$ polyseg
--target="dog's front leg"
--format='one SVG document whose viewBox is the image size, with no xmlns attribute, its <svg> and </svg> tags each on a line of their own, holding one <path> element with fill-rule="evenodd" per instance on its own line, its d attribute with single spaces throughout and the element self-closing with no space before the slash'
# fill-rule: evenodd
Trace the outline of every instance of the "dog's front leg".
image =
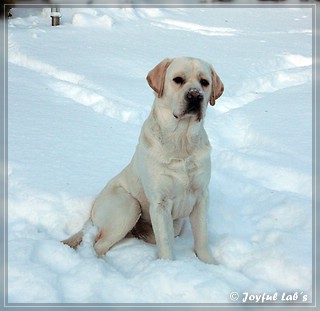
<svg viewBox="0 0 320 311">
<path fill-rule="evenodd" d="M 206 191 L 201 195 L 200 195 L 198 199 L 190 216 L 190 220 L 192 228 L 194 239 L 194 250 L 199 259 L 206 263 L 213 264 L 217 264 L 216 260 L 213 257 L 210 249 L 208 244 L 207 221 L 207 214 L 209 199 L 208 191 Z"/>
<path fill-rule="evenodd" d="M 159 257 L 165 259 L 174 259 L 173 249 L 174 237 L 174 231 L 172 215 L 171 216 L 173 201 L 164 198 L 159 200 L 154 200 L 150 205 L 150 212 L 151 220 L 155 236 L 157 247 L 158 247 Z"/>
</svg>

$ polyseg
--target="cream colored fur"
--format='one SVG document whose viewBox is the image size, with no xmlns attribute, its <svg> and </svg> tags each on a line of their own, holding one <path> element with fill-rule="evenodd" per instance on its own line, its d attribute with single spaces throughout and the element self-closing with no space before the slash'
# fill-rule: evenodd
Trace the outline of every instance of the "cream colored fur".
<svg viewBox="0 0 320 311">
<path fill-rule="evenodd" d="M 169 259 L 174 259 L 173 245 L 175 236 L 180 234 L 184 219 L 189 216 L 194 237 L 194 250 L 199 259 L 207 263 L 215 263 L 208 244 L 207 229 L 207 212 L 209 204 L 208 184 L 210 180 L 211 168 L 210 153 L 211 147 L 203 125 L 206 111 L 208 104 L 214 105 L 216 99 L 223 93 L 223 84 L 211 66 L 202 60 L 182 57 L 182 58 L 166 59 L 149 72 L 147 79 L 149 84 L 156 93 L 155 100 L 150 114 L 144 123 L 136 150 L 129 165 L 109 182 L 98 196 L 92 207 L 91 218 L 92 223 L 98 227 L 99 232 L 95 241 L 94 248 L 98 256 L 102 256 L 116 243 L 125 237 L 129 232 L 149 242 L 156 242 L 160 258 Z M 188 112 L 188 104 L 186 100 L 186 94 L 192 90 L 204 97 L 196 113 Z M 63 242 L 73 247 L 80 243 L 83 234 L 81 231 Z M 177 77 L 182 78 L 183 83 L 174 82 Z"/>
</svg>

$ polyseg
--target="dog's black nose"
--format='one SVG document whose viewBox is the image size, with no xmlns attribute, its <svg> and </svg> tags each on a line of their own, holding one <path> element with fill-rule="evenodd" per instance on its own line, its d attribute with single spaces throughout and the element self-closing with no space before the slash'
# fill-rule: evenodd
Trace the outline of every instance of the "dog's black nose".
<svg viewBox="0 0 320 311">
<path fill-rule="evenodd" d="M 185 98 L 186 96 L 186 101 L 190 103 L 200 103 L 203 99 L 203 95 L 201 91 L 199 89 L 195 88 L 192 88 L 187 91 Z"/>
</svg>

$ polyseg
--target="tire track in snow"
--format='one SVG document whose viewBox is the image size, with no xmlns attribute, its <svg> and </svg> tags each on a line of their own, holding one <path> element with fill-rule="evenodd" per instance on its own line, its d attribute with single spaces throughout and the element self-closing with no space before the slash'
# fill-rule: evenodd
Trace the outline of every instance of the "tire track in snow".
<svg viewBox="0 0 320 311">
<path fill-rule="evenodd" d="M 139 114 L 135 111 L 131 111 L 127 109 L 120 109 L 119 107 L 124 108 L 124 105 L 115 105 L 114 102 L 107 99 L 103 96 L 85 87 L 71 83 L 61 81 L 55 83 L 50 87 L 66 97 L 71 99 L 75 102 L 91 108 L 96 112 L 118 120 L 125 123 L 131 123 L 135 124 L 139 122 L 135 121 L 140 119 Z"/>
<path fill-rule="evenodd" d="M 241 176 L 245 176 L 249 180 L 254 180 L 256 185 L 259 185 L 259 187 L 281 192 L 287 192 L 294 193 L 307 198 L 311 198 L 312 194 L 312 176 L 308 175 L 303 172 L 300 172 L 287 165 L 277 163 L 275 164 L 266 161 L 267 155 L 264 157 L 260 157 L 256 155 L 251 155 L 241 152 L 238 153 L 234 151 L 222 151 L 215 165 L 223 170 L 228 170 L 234 177 L 238 175 Z"/>
<path fill-rule="evenodd" d="M 50 77 L 58 81 L 49 84 L 49 87 L 56 92 L 57 92 L 79 104 L 89 107 L 96 112 L 118 120 L 125 123 L 129 122 L 134 124 L 138 122 L 140 118 L 137 112 L 132 110 L 128 110 L 124 105 L 117 104 L 96 92 L 100 89 L 88 81 L 86 81 L 84 76 L 67 71 L 58 69 L 52 65 L 37 60 L 21 52 L 18 44 L 14 40 L 12 35 L 9 35 L 8 42 L 9 51 L 8 58 L 8 62 Z"/>
<path fill-rule="evenodd" d="M 275 92 L 282 89 L 294 86 L 298 86 L 311 81 L 312 79 L 312 58 L 294 54 L 280 55 L 258 69 L 263 72 L 263 73 L 255 77 L 252 77 L 245 80 L 239 85 L 233 96 L 222 98 L 222 104 L 216 109 L 221 112 L 227 112 L 230 110 L 239 108 L 248 104 L 262 97 L 266 94 Z M 262 64 L 258 64 L 259 68 Z"/>
<path fill-rule="evenodd" d="M 9 35 L 8 41 L 9 41 L 8 45 L 9 49 L 8 58 L 9 63 L 13 63 L 14 64 L 31 70 L 43 74 L 45 74 L 59 80 L 77 84 L 84 79 L 84 77 L 70 72 L 60 70 L 51 65 L 41 62 L 26 55 L 21 52 L 18 44 L 13 40 L 12 35 Z"/>
<path fill-rule="evenodd" d="M 223 113 L 214 120 L 213 128 L 220 128 L 213 144 L 219 154 L 214 161 L 217 169 L 221 171 L 221 177 L 227 173 L 235 179 L 239 176 L 244 177 L 249 181 L 253 181 L 256 186 L 274 191 L 293 193 L 309 199 L 312 194 L 312 176 L 305 170 L 306 160 L 285 144 L 283 139 L 273 135 L 274 130 L 268 130 L 269 117 L 267 113 L 275 113 L 275 106 L 277 101 L 289 107 L 282 90 L 310 83 L 311 92 L 312 70 L 312 59 L 301 55 L 281 55 L 258 69 L 263 72 L 255 78 L 249 78 L 240 85 L 234 96 L 225 98 L 223 96 L 217 110 Z M 270 128 L 276 125 L 279 129 L 279 134 L 287 135 L 288 130 L 285 124 L 281 125 L 280 119 L 282 115 L 288 118 L 293 118 L 282 112 L 277 124 L 269 124 Z M 267 125 L 262 126 L 252 121 L 252 117 L 247 112 L 255 112 L 257 118 Z M 277 150 L 278 156 L 274 158 L 272 150 Z M 224 146 L 233 146 L 232 150 L 227 150 Z M 293 162 L 300 162 L 301 167 L 294 165 Z M 255 109 L 248 108 L 250 103 Z"/>
<path fill-rule="evenodd" d="M 217 27 L 210 27 L 194 23 L 192 23 L 181 21 L 175 20 L 165 19 L 158 22 L 153 22 L 152 25 L 162 28 L 175 30 L 179 30 L 193 32 L 198 33 L 202 35 L 209 36 L 233 36 L 239 33 L 239 31 L 235 29 L 231 28 Z"/>
</svg>

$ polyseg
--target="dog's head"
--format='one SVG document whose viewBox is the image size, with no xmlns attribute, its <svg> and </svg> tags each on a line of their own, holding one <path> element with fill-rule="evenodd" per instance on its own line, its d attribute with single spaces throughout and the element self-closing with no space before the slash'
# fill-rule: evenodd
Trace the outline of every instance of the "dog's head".
<svg viewBox="0 0 320 311">
<path fill-rule="evenodd" d="M 172 59 L 165 59 L 149 72 L 147 79 L 150 86 L 156 93 L 158 98 L 163 99 L 163 102 L 167 104 L 175 118 L 179 120 L 194 115 L 199 122 L 204 117 L 208 102 L 213 106 L 215 105 L 215 100 L 221 96 L 224 90 L 224 86 L 219 77 L 215 72 L 211 65 L 204 61 L 194 58 L 181 57 Z"/>
</svg>

